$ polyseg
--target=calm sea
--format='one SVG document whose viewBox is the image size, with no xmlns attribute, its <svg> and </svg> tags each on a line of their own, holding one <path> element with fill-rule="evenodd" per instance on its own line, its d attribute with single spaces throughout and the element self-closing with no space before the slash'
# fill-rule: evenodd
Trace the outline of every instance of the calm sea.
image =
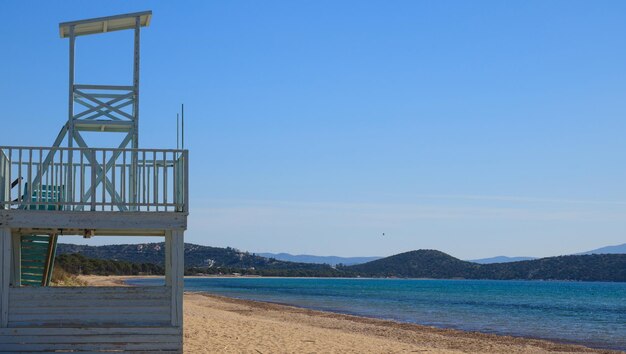
<svg viewBox="0 0 626 354">
<path fill-rule="evenodd" d="M 307 308 L 414 323 L 439 327 L 527 337 L 542 338 L 587 345 L 593 347 L 626 350 L 626 283 L 515 281 L 459 280 L 354 279 L 284 278 L 194 278 L 185 280 L 185 291 L 199 291 L 237 298 L 282 303 Z M 162 284 L 161 280 L 139 279 L 129 283 L 139 285 L 151 285 Z"/>
</svg>

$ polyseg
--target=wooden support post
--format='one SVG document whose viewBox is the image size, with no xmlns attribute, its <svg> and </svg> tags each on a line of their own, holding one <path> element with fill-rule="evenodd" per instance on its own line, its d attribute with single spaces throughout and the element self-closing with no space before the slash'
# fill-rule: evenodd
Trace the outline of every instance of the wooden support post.
<svg viewBox="0 0 626 354">
<path fill-rule="evenodd" d="M 42 286 L 49 286 L 50 282 L 51 282 L 54 262 L 54 258 L 56 253 L 57 234 L 50 234 L 49 237 L 48 249 L 46 255 L 45 267 L 43 272 L 42 279 Z"/>
<path fill-rule="evenodd" d="M 21 237 L 19 233 L 16 232 L 12 234 L 12 249 L 13 253 L 12 266 L 12 273 L 11 286 L 16 287 L 21 287 Z"/>
<path fill-rule="evenodd" d="M 165 282 L 166 286 L 171 287 L 172 283 L 171 271 L 172 265 L 171 249 L 172 247 L 172 231 L 166 231 L 165 234 Z"/>
<path fill-rule="evenodd" d="M 181 230 L 168 230 L 166 233 L 166 285 L 171 287 L 171 326 L 182 327 L 183 323 L 183 297 L 184 275 L 184 232 Z"/>
<path fill-rule="evenodd" d="M 6 227 L 4 228 L 0 228 L 0 328 L 7 327 L 8 323 L 9 292 L 11 273 L 11 229 Z"/>
</svg>

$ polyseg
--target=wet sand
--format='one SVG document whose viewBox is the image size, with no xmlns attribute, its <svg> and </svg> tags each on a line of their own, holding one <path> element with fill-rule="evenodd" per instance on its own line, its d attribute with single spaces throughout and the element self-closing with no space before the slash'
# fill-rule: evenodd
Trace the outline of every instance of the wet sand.
<svg viewBox="0 0 626 354">
<path fill-rule="evenodd" d="M 596 350 L 577 345 L 563 344 L 542 340 L 485 334 L 446 329 L 311 310 L 276 304 L 235 299 L 201 293 L 187 293 L 184 297 L 184 353 L 615 353 L 615 351 Z M 127 277 L 106 277 L 82 276 L 83 280 L 94 286 L 104 286 L 121 285 Z"/>
</svg>

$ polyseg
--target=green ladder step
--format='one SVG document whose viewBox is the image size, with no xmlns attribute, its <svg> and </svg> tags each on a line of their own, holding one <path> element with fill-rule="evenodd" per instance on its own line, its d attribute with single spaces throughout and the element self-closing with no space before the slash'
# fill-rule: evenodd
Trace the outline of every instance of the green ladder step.
<svg viewBox="0 0 626 354">
<path fill-rule="evenodd" d="M 20 247 L 21 249 L 21 284 L 28 286 L 48 286 L 51 280 L 57 243 L 57 235 L 25 235 L 21 237 Z"/>
</svg>

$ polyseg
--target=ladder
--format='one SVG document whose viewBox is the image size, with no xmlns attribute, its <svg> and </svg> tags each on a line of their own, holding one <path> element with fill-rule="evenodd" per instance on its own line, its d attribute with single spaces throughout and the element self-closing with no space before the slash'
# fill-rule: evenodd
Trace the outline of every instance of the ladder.
<svg viewBox="0 0 626 354">
<path fill-rule="evenodd" d="M 58 237 L 57 234 L 47 234 L 41 235 L 34 234 L 20 236 L 20 251 L 21 255 L 20 266 L 20 284 L 26 286 L 49 286 L 52 277 Z M 24 183 L 24 189 L 22 199 L 26 204 L 20 206 L 21 209 L 35 210 L 61 210 L 61 208 L 56 202 L 62 201 L 64 186 L 51 186 L 45 185 L 37 186 L 29 191 L 28 183 Z M 19 184 L 21 177 L 12 182 L 11 188 L 15 188 Z M 43 204 L 32 205 L 28 202 L 43 202 Z"/>
<path fill-rule="evenodd" d="M 52 276 L 58 236 L 55 234 L 48 235 L 23 235 L 20 242 L 21 252 L 21 284 L 28 286 L 49 286 Z"/>
</svg>

